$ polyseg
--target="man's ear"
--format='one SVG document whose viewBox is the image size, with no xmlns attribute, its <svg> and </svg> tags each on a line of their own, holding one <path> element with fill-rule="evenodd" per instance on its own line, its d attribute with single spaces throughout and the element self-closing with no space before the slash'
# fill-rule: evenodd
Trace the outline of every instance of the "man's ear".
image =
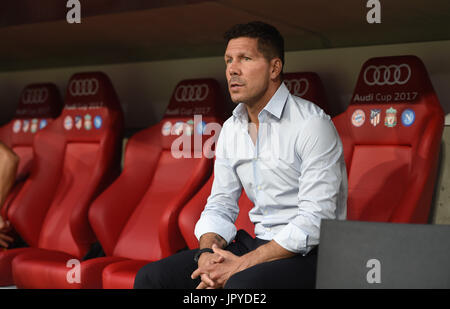
<svg viewBox="0 0 450 309">
<path fill-rule="evenodd" d="M 272 80 L 275 80 L 281 77 L 282 68 L 283 66 L 282 62 L 280 58 L 273 58 L 270 63 L 271 63 L 271 76 L 270 76 Z"/>
</svg>

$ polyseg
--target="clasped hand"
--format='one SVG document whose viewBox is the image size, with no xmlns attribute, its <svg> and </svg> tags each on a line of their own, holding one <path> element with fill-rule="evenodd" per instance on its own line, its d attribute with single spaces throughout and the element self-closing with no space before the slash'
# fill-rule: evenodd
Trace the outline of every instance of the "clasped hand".
<svg viewBox="0 0 450 309">
<path fill-rule="evenodd" d="M 197 289 L 212 289 L 223 288 L 230 277 L 235 273 L 241 270 L 241 258 L 230 252 L 219 248 L 215 243 L 212 247 L 214 253 L 202 254 L 199 259 L 198 268 L 192 273 L 191 278 L 195 279 L 200 276 L 201 280 L 200 284 L 197 287 Z"/>
</svg>

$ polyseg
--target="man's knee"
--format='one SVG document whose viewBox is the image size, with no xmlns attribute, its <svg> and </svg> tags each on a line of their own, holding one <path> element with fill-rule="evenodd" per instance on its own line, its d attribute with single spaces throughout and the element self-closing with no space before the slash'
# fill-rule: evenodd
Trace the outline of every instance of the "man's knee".
<svg viewBox="0 0 450 309">
<path fill-rule="evenodd" d="M 182 288 L 190 288 L 194 282 L 190 277 L 191 273 L 195 270 L 194 265 L 193 257 L 196 251 L 197 250 L 191 250 L 187 251 L 183 251 L 158 261 L 147 264 L 139 270 L 135 278 L 134 288 L 139 289 L 147 288 L 148 289 Z"/>
<path fill-rule="evenodd" d="M 161 267 L 158 262 L 154 262 L 146 265 L 140 269 L 136 275 L 134 283 L 134 289 L 154 289 L 163 288 L 160 286 L 161 278 L 161 273 L 162 275 Z"/>
<path fill-rule="evenodd" d="M 242 272 L 238 272 L 230 277 L 227 281 L 224 287 L 224 289 L 248 289 L 253 287 L 249 286 L 248 285 L 248 280 L 247 282 L 246 277 Z"/>
</svg>

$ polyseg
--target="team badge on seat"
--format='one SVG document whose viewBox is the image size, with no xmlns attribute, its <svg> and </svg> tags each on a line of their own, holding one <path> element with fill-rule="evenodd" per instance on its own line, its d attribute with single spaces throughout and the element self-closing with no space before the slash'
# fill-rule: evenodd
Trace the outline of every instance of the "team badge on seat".
<svg viewBox="0 0 450 309">
<path fill-rule="evenodd" d="M 21 129 L 21 120 L 16 120 L 14 123 L 13 127 L 13 131 L 14 133 L 18 133 Z"/>
<path fill-rule="evenodd" d="M 23 131 L 24 133 L 28 132 L 28 131 L 30 127 L 30 120 L 24 120 L 23 123 Z"/>
<path fill-rule="evenodd" d="M 38 119 L 34 118 L 35 119 L 32 119 L 31 123 L 31 127 L 30 129 L 31 133 L 36 133 L 38 129 Z"/>
<path fill-rule="evenodd" d="M 71 116 L 69 115 L 65 117 L 64 122 L 64 128 L 67 130 L 71 130 L 73 126 L 73 120 Z"/>
<path fill-rule="evenodd" d="M 84 116 L 84 126 L 85 130 L 91 130 L 92 126 L 92 119 L 91 115 L 88 114 Z"/>
<path fill-rule="evenodd" d="M 377 126 L 380 122 L 381 109 L 373 109 L 371 110 L 370 121 L 373 126 Z"/>
<path fill-rule="evenodd" d="M 39 127 L 40 130 L 46 127 L 47 125 L 47 121 L 46 119 L 42 119 L 40 122 Z"/>
<path fill-rule="evenodd" d="M 401 118 L 402 124 L 407 127 L 411 126 L 414 123 L 415 119 L 415 114 L 413 110 L 411 109 L 407 109 L 403 111 Z"/>
<path fill-rule="evenodd" d="M 100 115 L 96 115 L 98 116 L 95 116 L 94 121 L 94 125 L 96 129 L 100 129 L 102 126 L 103 120 L 101 116 Z"/>
<path fill-rule="evenodd" d="M 171 130 L 172 126 L 171 122 L 169 121 L 168 121 L 164 123 L 162 127 L 162 134 L 163 136 L 167 136 L 170 135 Z"/>
<path fill-rule="evenodd" d="M 355 127 L 359 127 L 363 125 L 365 121 L 365 116 L 366 118 L 364 111 L 360 109 L 356 109 L 352 115 L 351 119 L 352 123 Z"/>
<path fill-rule="evenodd" d="M 392 107 L 387 110 L 386 109 L 385 125 L 388 127 L 395 127 L 397 124 L 397 110 Z"/>
<path fill-rule="evenodd" d="M 82 127 L 82 117 L 80 116 L 75 116 L 75 126 L 79 131 Z"/>
</svg>

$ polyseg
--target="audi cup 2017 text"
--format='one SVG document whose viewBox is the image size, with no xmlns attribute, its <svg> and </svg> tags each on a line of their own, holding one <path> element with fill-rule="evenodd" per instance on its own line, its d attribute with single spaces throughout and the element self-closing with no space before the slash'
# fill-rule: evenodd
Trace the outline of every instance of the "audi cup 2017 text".
<svg viewBox="0 0 450 309">
<path fill-rule="evenodd" d="M 396 85 L 401 86 L 406 84 L 411 80 L 412 71 L 409 65 L 405 63 L 397 65 L 393 64 L 389 65 L 371 65 L 366 68 L 363 73 L 363 77 L 364 83 L 368 86 L 392 86 Z M 386 93 L 366 93 L 363 95 L 356 93 L 354 96 L 353 101 L 358 102 L 393 102 L 416 101 L 419 92 L 396 92 Z"/>
<path fill-rule="evenodd" d="M 355 95 L 353 100 L 356 102 L 370 102 L 374 101 L 379 102 L 396 102 L 415 101 L 418 95 L 418 92 L 394 92 L 393 94 L 371 93 L 366 95 L 362 95 L 356 94 Z"/>
</svg>

